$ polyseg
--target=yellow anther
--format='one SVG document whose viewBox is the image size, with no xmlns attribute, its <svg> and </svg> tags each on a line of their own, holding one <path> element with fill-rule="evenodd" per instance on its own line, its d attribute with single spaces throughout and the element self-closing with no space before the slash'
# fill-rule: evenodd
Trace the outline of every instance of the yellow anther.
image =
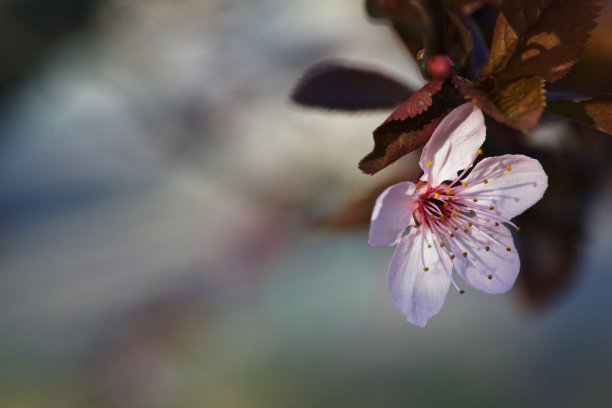
<svg viewBox="0 0 612 408">
<path fill-rule="evenodd" d="M 494 210 L 496 208 L 494 206 L 490 206 L 489 208 L 490 210 Z"/>
<path fill-rule="evenodd" d="M 487 246 L 485 249 L 486 251 L 490 251 L 490 247 Z"/>
<path fill-rule="evenodd" d="M 453 218 L 455 218 L 459 215 L 457 213 L 453 211 L 451 214 L 452 219 Z"/>
<path fill-rule="evenodd" d="M 464 252 L 463 255 L 463 257 L 467 257 L 468 253 L 466 252 Z"/>
<path fill-rule="evenodd" d="M 484 184 L 487 184 L 488 182 L 487 178 L 486 180 L 485 178 L 483 181 Z"/>
<path fill-rule="evenodd" d="M 456 197 L 450 197 L 452 201 L 455 201 Z"/>
<path fill-rule="evenodd" d="M 450 192 L 450 189 L 446 189 L 445 192 L 446 194 L 450 194 L 451 190 Z"/>
<path fill-rule="evenodd" d="M 516 229 L 517 233 L 518 232 L 520 231 L 520 227 L 517 226 Z"/>
<path fill-rule="evenodd" d="M 430 161 L 428 161 L 427 164 L 428 167 L 430 167 L 434 164 Z"/>
<path fill-rule="evenodd" d="M 443 206 L 448 206 L 448 202 L 444 202 Z"/>
<path fill-rule="evenodd" d="M 412 203 L 417 204 L 419 201 L 420 200 L 416 199 L 412 201 L 414 202 Z"/>
<path fill-rule="evenodd" d="M 460 290 L 459 293 L 461 295 L 463 295 L 465 292 L 465 290 Z"/>
<path fill-rule="evenodd" d="M 511 252 L 511 248 L 509 247 L 508 247 L 505 249 L 509 252 Z"/>
<path fill-rule="evenodd" d="M 493 276 L 494 275 L 489 274 L 491 275 L 488 275 L 488 279 L 491 280 L 492 280 Z"/>
<path fill-rule="evenodd" d="M 472 222 L 468 223 L 468 227 L 472 227 L 474 225 L 471 223 Z"/>
<path fill-rule="evenodd" d="M 455 257 L 455 255 L 451 255 L 450 258 L 452 261 Z"/>
<path fill-rule="evenodd" d="M 478 149 L 477 153 L 478 155 L 482 155 L 483 154 L 483 150 L 482 149 Z"/>
<path fill-rule="evenodd" d="M 444 243 L 440 243 L 440 247 L 444 247 L 446 245 Z"/>
<path fill-rule="evenodd" d="M 429 271 L 429 269 L 430 268 L 426 267 L 424 269 L 425 272 Z"/>
<path fill-rule="evenodd" d="M 430 218 L 433 219 L 434 219 L 434 215 L 432 214 L 430 214 Z"/>
<path fill-rule="evenodd" d="M 463 233 L 468 233 L 469 230 L 467 228 L 463 230 L 465 232 Z"/>
<path fill-rule="evenodd" d="M 465 189 L 467 187 L 467 183 L 465 182 L 463 182 L 462 185 Z"/>
<path fill-rule="evenodd" d="M 436 199 L 440 197 L 439 193 L 435 193 L 434 195 L 434 199 L 435 197 Z"/>
<path fill-rule="evenodd" d="M 511 171 L 512 169 L 513 168 L 509 165 L 507 168 L 507 171 Z"/>
<path fill-rule="evenodd" d="M 454 235 L 453 233 L 450 233 L 450 236 L 451 238 L 455 236 Z"/>
<path fill-rule="evenodd" d="M 474 210 L 470 210 L 470 214 L 475 215 L 475 211 Z"/>
<path fill-rule="evenodd" d="M 431 248 L 431 246 L 432 245 L 428 244 L 428 248 Z"/>
<path fill-rule="evenodd" d="M 495 222 L 495 226 L 499 226 L 500 225 L 499 222 Z"/>
<path fill-rule="evenodd" d="M 445 216 L 441 216 L 440 219 L 440 221 L 444 221 L 446 219 Z"/>
<path fill-rule="evenodd" d="M 477 202 L 479 201 L 475 198 L 474 197 L 473 202 L 477 203 L 475 202 Z"/>
</svg>

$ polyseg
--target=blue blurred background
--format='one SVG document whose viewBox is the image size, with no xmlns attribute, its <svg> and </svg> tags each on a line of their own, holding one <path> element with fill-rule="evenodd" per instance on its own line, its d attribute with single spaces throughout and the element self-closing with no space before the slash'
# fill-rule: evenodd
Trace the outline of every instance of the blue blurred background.
<svg viewBox="0 0 612 408">
<path fill-rule="evenodd" d="M 528 299 L 520 286 L 505 295 L 487 295 L 471 290 L 461 297 L 451 291 L 442 312 L 423 329 L 408 325 L 395 308 L 387 291 L 386 269 L 393 250 L 369 248 L 364 228 L 329 228 L 321 222 L 377 186 L 397 176 L 393 167 L 372 178 L 357 171 L 356 162 L 372 148 L 371 131 L 389 114 L 333 115 L 293 106 L 287 96 L 307 65 L 332 57 L 377 63 L 416 88 L 423 82 L 414 64 L 386 26 L 368 22 L 361 2 L 349 1 L 94 0 L 4 1 L 0 7 L 2 62 L 0 66 L 0 407 L 232 407 L 393 406 L 548 407 L 607 406 L 612 403 L 612 296 L 612 213 L 612 170 L 596 169 L 600 177 L 594 193 L 576 197 L 586 208 L 575 262 L 565 288 L 543 306 Z M 569 124 L 550 122 L 533 132 L 528 142 L 550 151 L 576 142 Z M 562 224 L 562 216 L 535 209 L 537 215 Z M 561 256 L 543 240 L 541 257 Z M 403 163 L 409 167 L 417 156 L 409 155 Z"/>
</svg>

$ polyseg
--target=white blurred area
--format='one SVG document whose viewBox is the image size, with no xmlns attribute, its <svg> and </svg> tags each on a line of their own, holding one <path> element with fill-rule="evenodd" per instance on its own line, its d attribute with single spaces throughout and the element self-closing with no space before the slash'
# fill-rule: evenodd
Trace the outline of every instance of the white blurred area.
<svg viewBox="0 0 612 408">
<path fill-rule="evenodd" d="M 78 323 L 87 326 L 105 316 L 196 286 L 217 288 L 222 291 L 242 291 L 267 272 L 261 262 L 292 241 L 317 206 L 327 207 L 360 187 L 368 178 L 355 169 L 358 159 L 372 147 L 370 132 L 385 115 L 348 116 L 325 114 L 291 106 L 287 95 L 306 66 L 332 56 L 379 62 L 415 84 L 419 81 L 412 65 L 386 27 L 369 25 L 361 8 L 351 2 L 207 2 L 181 1 L 112 1 L 102 9 L 95 31 L 66 42 L 16 95 L 8 115 L 2 119 L 0 131 L 7 143 L 2 153 L 1 177 L 4 226 L 2 232 L 4 269 L 0 312 L 13 329 L 6 340 L 23 341 L 19 334 L 35 333 L 64 339 L 66 326 Z M 71 336 L 69 342 L 81 341 Z"/>
<path fill-rule="evenodd" d="M 13 96 L 6 114 L 0 118 L 0 353 L 3 363 L 0 405 L 14 407 L 218 407 L 397 406 L 397 401 L 413 401 L 419 406 L 447 406 L 458 401 L 471 406 L 546 406 L 578 406 L 577 396 L 609 399 L 608 383 L 596 380 L 612 362 L 602 331 L 612 323 L 612 313 L 602 306 L 587 326 L 582 316 L 606 303 L 610 277 L 595 272 L 572 288 L 580 293 L 540 321 L 528 318 L 510 295 L 489 296 L 471 291 L 464 298 L 449 292 L 446 306 L 424 331 L 408 325 L 394 308 L 386 288 L 386 266 L 393 249 L 369 249 L 365 231 L 335 233 L 313 227 L 313 222 L 390 177 L 387 170 L 372 178 L 357 170 L 357 161 L 372 149 L 371 131 L 389 114 L 341 115 L 292 106 L 287 95 L 308 65 L 333 57 L 375 64 L 417 88 L 422 82 L 411 60 L 386 26 L 369 23 L 360 1 L 113 0 L 103 6 L 91 30 L 59 46 Z M 584 271 L 603 271 L 612 259 L 604 246 L 586 243 Z M 606 197 L 593 209 L 595 243 L 606 242 L 612 219 L 605 209 Z M 588 337 L 570 336 L 591 327 Z M 573 371 L 557 370 L 565 364 Z"/>
</svg>

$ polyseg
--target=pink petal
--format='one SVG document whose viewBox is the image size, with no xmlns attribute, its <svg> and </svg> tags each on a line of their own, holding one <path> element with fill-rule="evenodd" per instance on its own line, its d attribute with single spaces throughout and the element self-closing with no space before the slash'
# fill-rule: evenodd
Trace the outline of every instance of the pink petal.
<svg viewBox="0 0 612 408">
<path fill-rule="evenodd" d="M 413 213 L 415 206 L 414 200 L 417 199 L 416 186 L 410 182 L 403 182 L 391 186 L 384 191 L 377 199 L 372 214 L 369 235 L 369 244 L 373 246 L 391 246 L 397 244 L 401 238 L 404 231 L 413 221 Z"/>
<path fill-rule="evenodd" d="M 508 291 L 514 284 L 520 269 L 520 260 L 509 229 L 503 225 L 491 228 L 483 227 L 479 230 L 475 225 L 465 234 L 459 230 L 453 239 L 455 244 L 460 248 L 462 254 L 456 254 L 455 263 L 455 270 L 470 286 L 488 293 L 502 293 Z M 462 253 L 468 253 L 465 258 Z"/>
<path fill-rule="evenodd" d="M 433 240 L 430 230 L 426 230 L 423 241 L 422 229 L 418 228 L 412 228 L 409 234 L 401 240 L 392 258 L 389 269 L 388 281 L 390 293 L 397 308 L 406 318 L 409 322 L 421 327 L 425 326 L 429 318 L 438 313 L 443 306 L 450 283 L 450 279 L 442 263 L 446 265 L 448 272 L 452 269 L 450 258 L 446 257 L 440 260 L 435 245 L 439 244 Z M 424 271 L 425 266 L 430 270 Z"/>
<path fill-rule="evenodd" d="M 423 180 L 429 180 L 431 185 L 436 186 L 446 180 L 452 180 L 456 178 L 457 172 L 468 167 L 476 155 L 479 148 L 484 143 L 486 131 L 483 114 L 479 108 L 469 102 L 451 111 L 440 123 L 423 149 L 419 164 L 424 172 Z"/>
<path fill-rule="evenodd" d="M 510 219 L 522 213 L 541 199 L 548 185 L 548 178 L 541 165 L 537 160 L 521 155 L 506 155 L 487 158 L 478 163 L 466 179 L 468 186 L 461 194 L 477 198 L 478 204 L 494 207 L 493 212 L 505 218 Z M 482 180 L 487 180 L 486 185 Z M 507 171 L 509 165 L 511 170 Z"/>
</svg>

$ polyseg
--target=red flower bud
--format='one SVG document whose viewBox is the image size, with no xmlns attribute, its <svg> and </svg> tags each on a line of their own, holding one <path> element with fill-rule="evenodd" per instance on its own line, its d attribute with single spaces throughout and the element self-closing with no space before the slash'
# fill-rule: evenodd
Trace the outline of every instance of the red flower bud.
<svg viewBox="0 0 612 408">
<path fill-rule="evenodd" d="M 446 80 L 452 74 L 454 65 L 451 59 L 447 55 L 440 54 L 432 56 L 428 61 L 427 72 L 433 80 Z"/>
</svg>

